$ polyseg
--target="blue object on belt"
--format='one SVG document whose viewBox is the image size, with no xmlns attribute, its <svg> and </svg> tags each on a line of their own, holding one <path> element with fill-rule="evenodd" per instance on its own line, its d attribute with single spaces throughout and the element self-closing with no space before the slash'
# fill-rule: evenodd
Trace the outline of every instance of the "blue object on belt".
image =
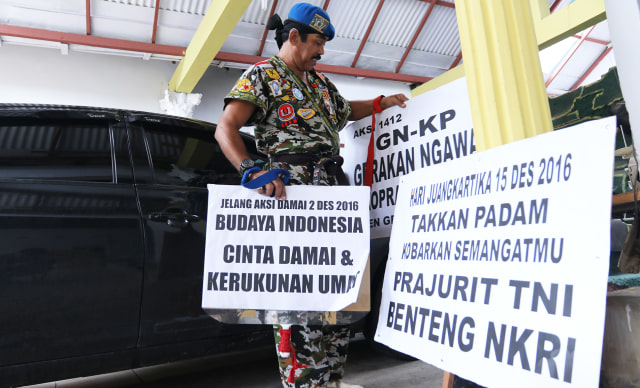
<svg viewBox="0 0 640 388">
<path fill-rule="evenodd" d="M 279 168 L 268 171 L 264 174 L 259 176 L 252 180 L 248 180 L 251 173 L 263 170 L 259 167 L 252 167 L 244 173 L 241 181 L 241 185 L 246 188 L 251 189 L 257 189 L 273 181 L 278 178 L 282 179 L 285 185 L 287 183 L 290 177 L 289 171 Z"/>
</svg>

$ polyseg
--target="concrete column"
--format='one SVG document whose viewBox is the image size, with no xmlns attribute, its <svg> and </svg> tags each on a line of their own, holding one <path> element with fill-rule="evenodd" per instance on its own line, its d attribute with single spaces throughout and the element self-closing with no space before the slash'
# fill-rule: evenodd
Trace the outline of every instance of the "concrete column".
<svg viewBox="0 0 640 388">
<path fill-rule="evenodd" d="M 477 149 L 483 150 L 553 130 L 552 123 L 543 75 L 540 64 L 531 8 L 527 1 L 515 0 L 456 0 L 456 9 L 466 76 L 468 85 Z"/>
</svg>

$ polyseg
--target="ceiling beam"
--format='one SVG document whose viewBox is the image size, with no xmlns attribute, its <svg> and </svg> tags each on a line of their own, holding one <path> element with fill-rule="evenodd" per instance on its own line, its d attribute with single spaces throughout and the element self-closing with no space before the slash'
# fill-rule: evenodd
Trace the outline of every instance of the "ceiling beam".
<svg viewBox="0 0 640 388">
<path fill-rule="evenodd" d="M 218 0 L 210 5 L 186 50 L 185 55 L 180 62 L 169 83 L 169 90 L 178 92 L 191 93 L 195 86 L 207 69 L 229 35 L 240 19 L 245 10 L 249 7 L 251 0 Z"/>
<path fill-rule="evenodd" d="M 551 5 L 550 9 L 550 13 L 556 12 L 555 11 L 557 7 L 558 7 L 561 2 L 561 0 L 555 0 L 553 4 Z"/>
<path fill-rule="evenodd" d="M 403 55 L 398 64 L 395 71 L 398 73 L 403 65 L 414 44 L 422 30 L 434 7 L 437 0 L 431 0 L 429 7 L 426 12 L 422 19 L 411 40 Z"/>
<path fill-rule="evenodd" d="M 164 45 L 110 38 L 48 30 L 0 24 L 0 35 L 31 39 L 58 42 L 65 44 L 73 44 L 119 50 L 166 55 L 182 57 L 185 53 L 186 48 L 179 46 Z"/>
<path fill-rule="evenodd" d="M 154 17 L 152 31 L 152 36 L 151 43 L 155 43 L 156 39 L 157 29 L 158 24 L 159 6 L 160 0 L 156 0 L 154 12 Z"/>
<path fill-rule="evenodd" d="M 551 14 L 543 19 L 534 20 L 538 49 L 542 50 L 558 42 L 606 19 L 604 0 L 576 0 L 557 11 L 554 9 L 560 4 L 558 0 L 551 7 Z M 431 85 L 422 85 L 416 88 L 412 91 L 412 95 L 416 96 L 459 78 L 465 76 L 464 66 L 459 66 L 435 78 Z M 531 11 L 536 11 L 533 7 Z"/>
<path fill-rule="evenodd" d="M 585 40 L 586 41 L 594 43 L 597 43 L 606 46 L 608 46 L 611 42 L 598 39 L 590 37 L 586 37 Z M 583 37 L 581 35 L 577 34 L 572 36 L 575 38 L 580 39 Z"/>
<path fill-rule="evenodd" d="M 581 85 L 584 81 L 593 71 L 606 56 L 611 52 L 612 48 L 612 46 L 608 46 L 585 72 L 571 87 L 569 90 L 571 91 L 575 89 Z"/>
<path fill-rule="evenodd" d="M 449 70 L 450 70 L 456 67 L 462 59 L 462 52 L 460 52 L 449 68 Z"/>
<path fill-rule="evenodd" d="M 592 26 L 589 30 L 574 46 L 563 58 L 560 64 L 555 68 L 550 76 L 545 83 L 545 86 L 548 87 L 553 81 L 568 62 L 577 51 L 587 37 L 593 30 L 596 26 Z"/>
<path fill-rule="evenodd" d="M 174 46 L 132 41 L 70 33 L 0 24 L 0 36 L 7 36 L 72 44 L 126 51 L 172 56 L 179 58 L 184 55 L 187 48 L 182 46 Z M 432 78 L 411 75 L 338 66 L 318 64 L 317 68 L 322 72 L 337 74 L 414 83 L 423 83 L 428 81 Z M 237 63 L 250 65 L 266 59 L 266 57 L 230 53 L 226 52 L 219 52 L 212 60 Z"/>
<path fill-rule="evenodd" d="M 540 50 L 548 47 L 564 39 L 577 33 L 606 19 L 606 13 L 604 4 L 604 0 L 577 0 L 552 13 L 547 17 L 540 20 L 534 20 L 537 42 Z"/>
<path fill-rule="evenodd" d="M 324 73 L 346 75 L 350 76 L 389 80 L 402 82 L 415 83 L 423 83 L 428 81 L 432 78 L 427 77 L 411 75 L 364 69 L 333 65 L 323 64 L 317 64 L 315 67 L 316 70 Z M 214 59 L 226 62 L 245 64 L 252 64 L 269 59 L 266 57 L 224 52 L 219 52 Z"/>
<path fill-rule="evenodd" d="M 394 73 L 381 71 L 347 67 L 327 64 L 316 64 L 316 70 L 324 73 L 345 75 L 349 76 L 370 78 L 375 79 L 381 79 L 402 82 L 411 83 L 411 84 L 428 82 L 432 77 L 417 76 L 408 74 Z"/>
<path fill-rule="evenodd" d="M 437 0 L 436 3 L 436 5 L 443 6 L 449 8 L 455 9 L 455 4 L 453 3 L 446 2 L 441 0 Z M 432 3 L 432 0 L 421 0 L 420 1 Z"/>
<path fill-rule="evenodd" d="M 268 28 L 268 23 L 271 18 L 275 13 L 276 8 L 278 3 L 278 0 L 274 0 L 274 1 L 271 8 L 269 16 L 265 25 L 265 27 L 261 41 L 258 52 L 258 55 L 262 55 L 264 48 L 269 29 Z"/>
<path fill-rule="evenodd" d="M 366 31 L 362 39 L 358 49 L 355 54 L 351 67 L 355 67 L 356 64 L 364 47 L 366 44 L 371 31 L 379 15 L 381 9 L 385 1 L 386 0 L 379 0 L 378 5 L 373 15 Z"/>
<path fill-rule="evenodd" d="M 86 0 L 85 21 L 86 19 L 86 35 L 91 35 L 91 27 L 90 14 L 91 16 L 90 7 L 90 1 L 92 0 Z"/>
</svg>

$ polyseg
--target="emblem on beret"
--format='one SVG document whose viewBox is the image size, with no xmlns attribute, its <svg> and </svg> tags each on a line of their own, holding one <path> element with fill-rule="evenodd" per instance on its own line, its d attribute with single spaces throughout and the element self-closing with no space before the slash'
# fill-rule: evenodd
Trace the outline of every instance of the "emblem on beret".
<svg viewBox="0 0 640 388">
<path fill-rule="evenodd" d="M 331 24 L 328 20 L 316 13 L 309 24 L 309 26 L 318 31 L 322 33 L 324 33 L 325 29 Z"/>
</svg>

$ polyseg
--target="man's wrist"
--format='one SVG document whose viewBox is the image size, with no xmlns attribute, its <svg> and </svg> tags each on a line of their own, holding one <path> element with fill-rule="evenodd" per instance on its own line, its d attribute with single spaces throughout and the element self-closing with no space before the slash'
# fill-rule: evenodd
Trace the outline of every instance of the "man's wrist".
<svg viewBox="0 0 640 388">
<path fill-rule="evenodd" d="M 382 95 L 380 95 L 373 100 L 373 111 L 374 113 L 378 113 L 382 112 L 383 108 L 381 107 L 381 103 L 382 99 L 386 96 Z"/>
<path fill-rule="evenodd" d="M 248 170 L 254 167 L 255 165 L 255 161 L 251 159 L 245 159 L 240 163 L 239 168 L 239 172 L 241 176 Z"/>
</svg>

